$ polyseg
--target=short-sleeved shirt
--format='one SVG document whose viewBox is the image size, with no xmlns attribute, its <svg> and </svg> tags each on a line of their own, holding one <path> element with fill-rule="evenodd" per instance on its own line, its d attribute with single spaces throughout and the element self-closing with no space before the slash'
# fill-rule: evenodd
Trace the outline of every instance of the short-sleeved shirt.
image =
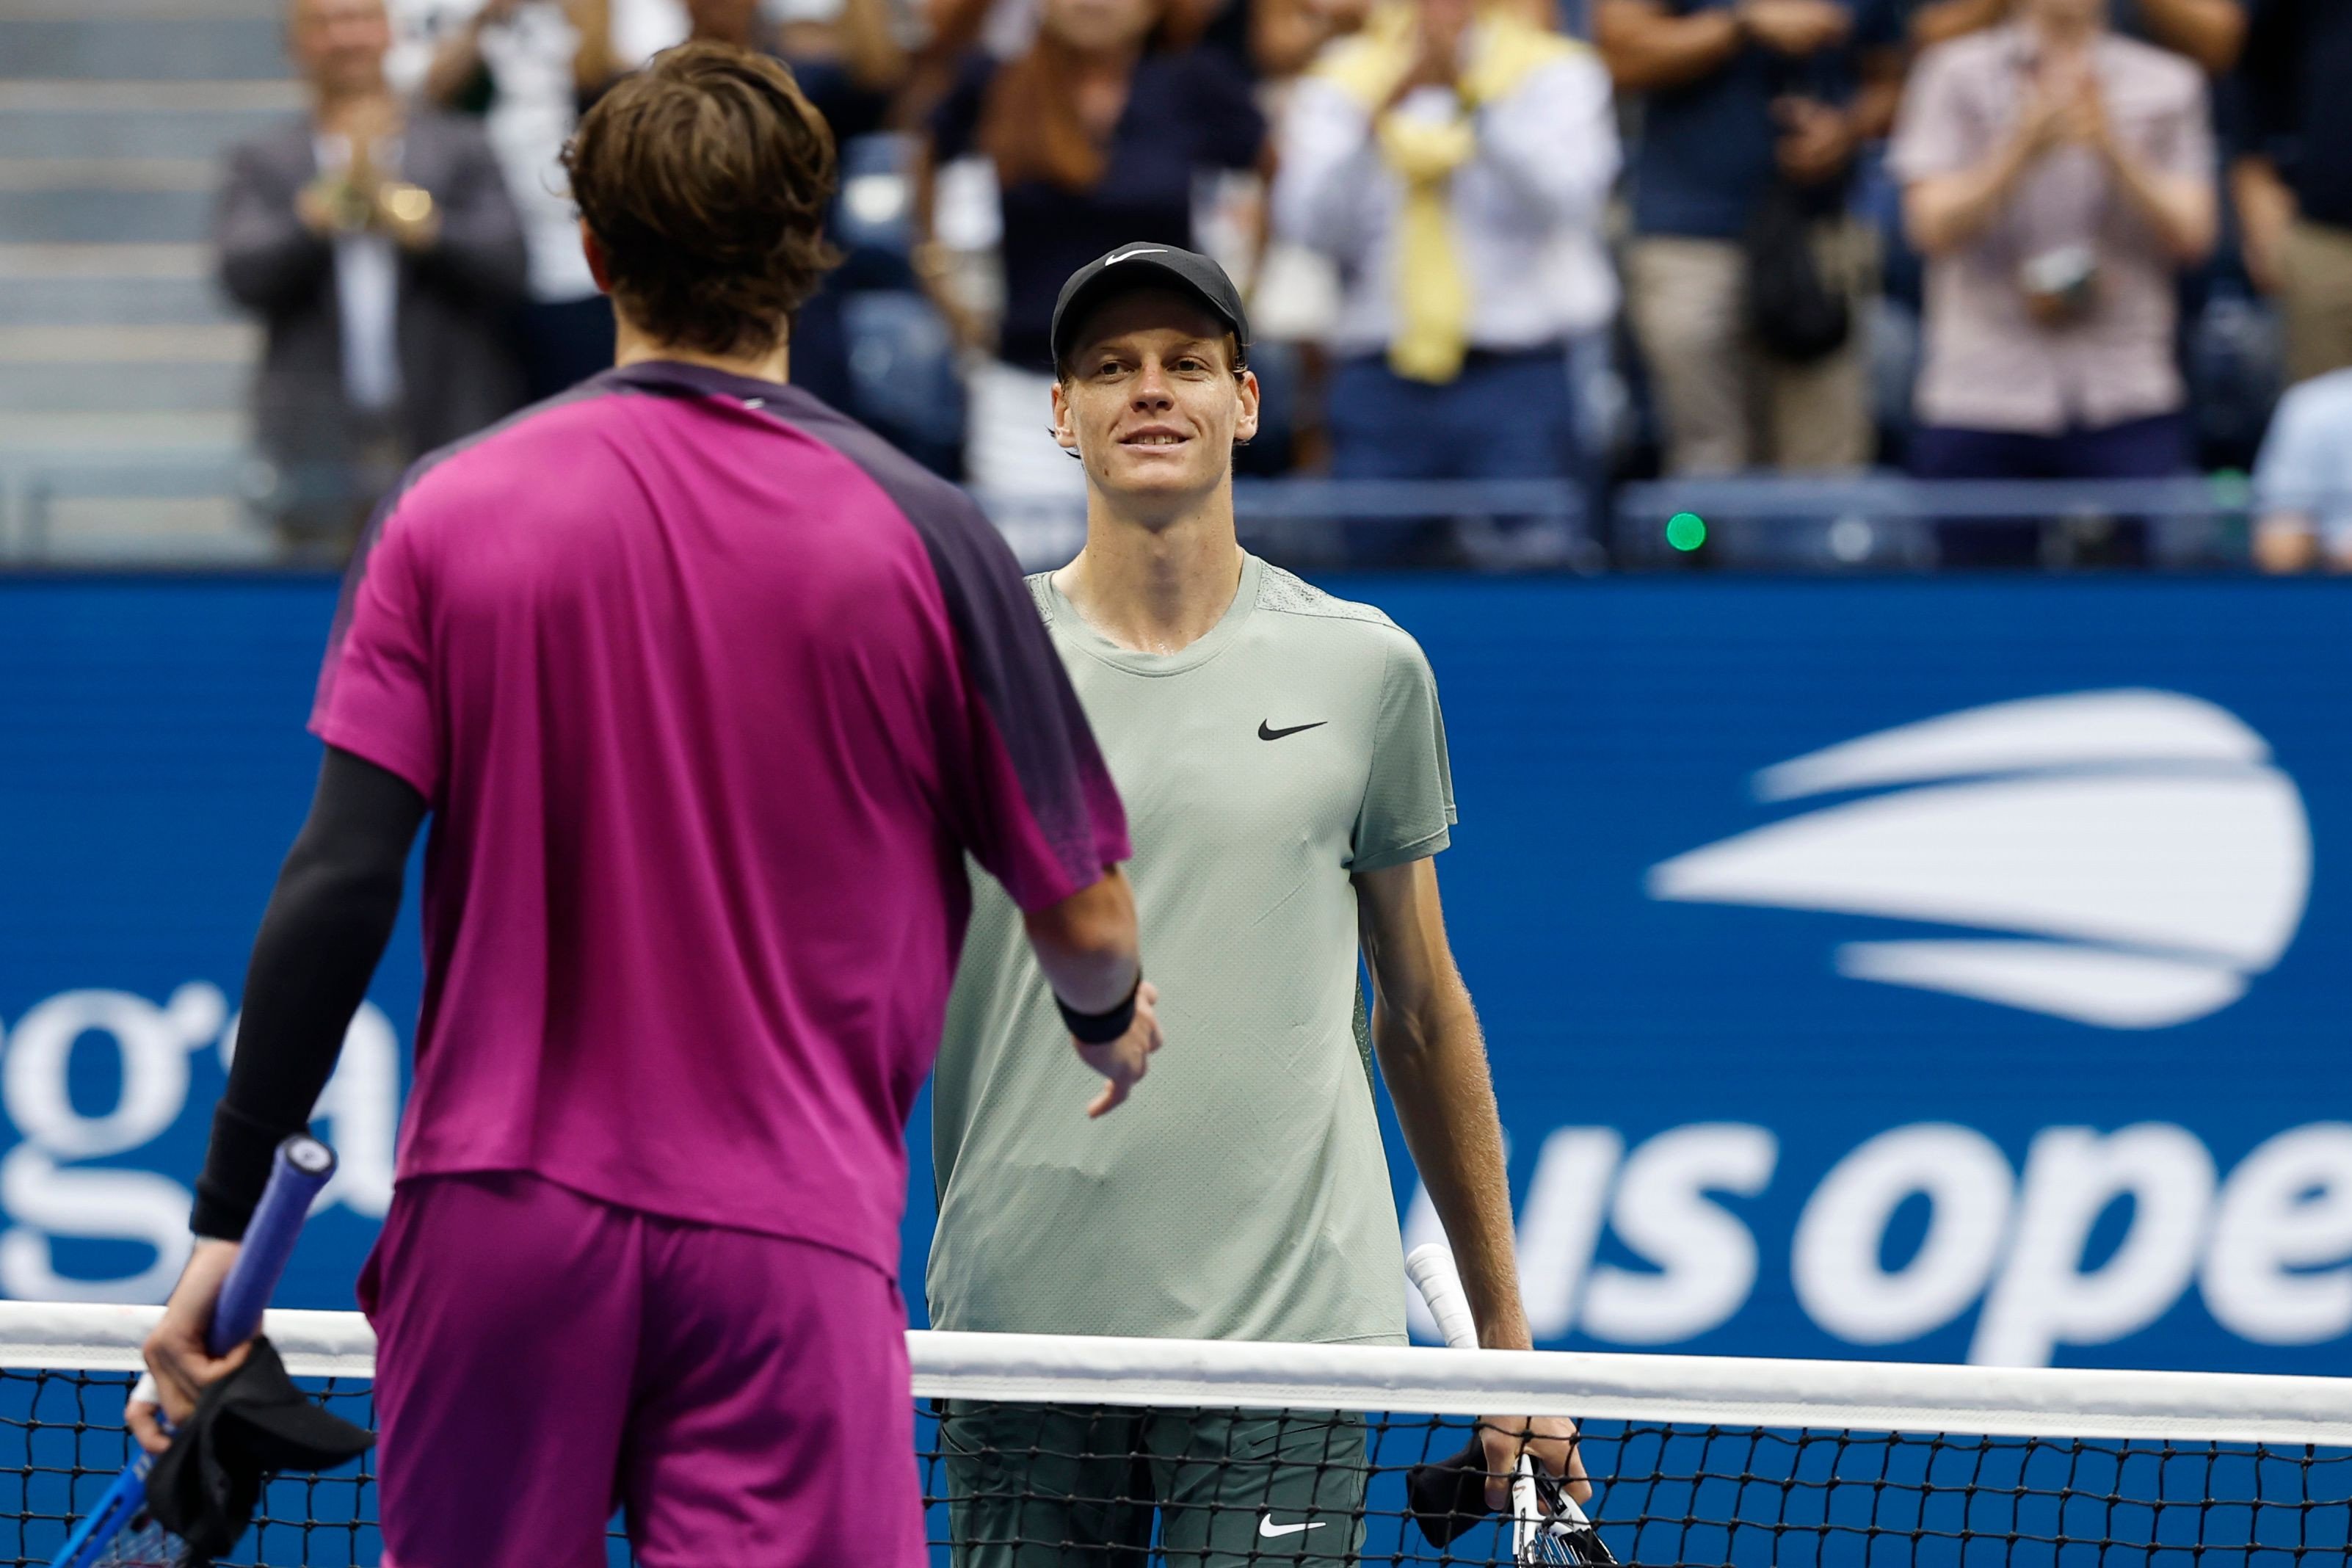
<svg viewBox="0 0 2352 1568">
<path fill-rule="evenodd" d="M 803 393 L 693 366 L 651 363 L 614 371 L 414 472 L 351 573 L 311 722 L 323 741 L 400 775 L 433 811 L 423 896 L 425 978 L 413 1091 L 400 1136 L 399 1177 L 523 1170 L 619 1206 L 825 1244 L 895 1272 L 905 1184 L 904 1121 L 932 1058 L 969 903 L 967 853 L 1034 910 L 1087 887 L 1127 853 L 1121 808 L 1086 721 L 1005 545 L 969 500 Z"/>
<path fill-rule="evenodd" d="M 1127 101 L 1108 143 L 1102 177 L 1091 190 L 1073 190 L 1041 178 L 1014 181 L 1000 189 L 1004 303 L 998 353 L 1006 363 L 1042 374 L 1053 371 L 1049 325 L 1062 284 L 1079 268 L 1117 247 L 1139 241 L 1194 248 L 1192 216 L 1196 176 L 1204 169 L 1248 169 L 1255 164 L 1265 140 L 1265 122 L 1244 78 L 1221 53 L 1199 49 L 1175 54 L 1147 54 L 1134 68 Z M 990 88 L 1003 65 L 985 54 L 968 58 L 930 122 L 934 159 L 942 163 L 982 151 L 979 141 Z"/>
<path fill-rule="evenodd" d="M 1918 418 L 1934 426 L 2035 434 L 2102 427 L 2176 411 L 2186 402 L 2175 353 L 2177 266 L 2092 148 L 2064 145 L 2042 156 L 2019 181 L 1999 214 L 1970 245 L 1928 262 L 1924 361 L 1916 393 Z M 2005 26 L 1939 45 L 1922 57 L 1905 97 L 1890 164 L 1906 183 L 1967 170 L 1993 156 L 2014 130 L 2032 83 L 2033 42 L 2022 27 Z M 2135 157 L 2168 174 L 2214 178 L 2216 166 L 2204 75 L 2187 58 L 2109 33 L 2096 43 L 2093 64 L 2114 134 Z M 2019 271 L 2032 257 L 2087 246 L 2097 268 L 2089 307 L 2080 319 L 2053 328 L 2031 318 Z"/>
<path fill-rule="evenodd" d="M 2257 498 L 2264 512 L 2290 512 L 2311 519 L 2334 552 L 2352 548 L 2352 369 L 2328 373 L 2290 387 L 2280 401 L 2263 441 L 2254 471 Z"/>
<path fill-rule="evenodd" d="M 1126 651 L 1087 626 L 1045 576 L 1030 581 L 1131 811 L 1137 855 L 1129 868 L 1168 1044 L 1129 1104 L 1096 1121 L 1083 1116 L 1093 1077 L 1075 1057 L 1009 902 L 982 892 L 953 999 L 932 1099 L 940 1212 L 928 1273 L 932 1322 L 959 1330 L 1287 1341 L 1400 1342 L 1404 1333 L 1399 1229 L 1378 1122 L 1359 982 L 1358 902 L 1351 875 L 1429 857 L 1446 846 L 1455 814 L 1433 677 L 1418 645 L 1378 610 L 1327 595 L 1278 569 L 1247 558 L 1231 609 L 1206 636 L 1171 656 Z"/>
<path fill-rule="evenodd" d="M 1853 16 L 1853 30 L 1843 44 L 1796 60 L 1748 41 L 1721 67 L 1696 80 L 1643 94 L 1640 126 L 1629 165 L 1633 220 L 1636 233 L 1646 236 L 1733 239 L 1744 232 L 1776 175 L 1774 100 L 1790 95 L 1843 104 L 1854 92 L 1862 53 L 1900 46 L 1902 33 L 1894 0 L 1839 0 Z M 1678 16 L 1732 7 L 1738 0 L 1671 0 L 1669 8 Z M 1843 182 L 1832 182 L 1822 193 L 1832 207 L 1843 194 Z"/>
</svg>

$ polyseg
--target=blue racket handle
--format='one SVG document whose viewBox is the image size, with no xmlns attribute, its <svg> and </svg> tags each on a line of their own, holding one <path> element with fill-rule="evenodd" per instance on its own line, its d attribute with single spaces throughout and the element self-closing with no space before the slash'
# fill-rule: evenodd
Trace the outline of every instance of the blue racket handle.
<svg viewBox="0 0 2352 1568">
<path fill-rule="evenodd" d="M 335 1171 L 336 1158 L 325 1143 L 299 1133 L 285 1140 L 277 1149 L 270 1179 L 249 1223 L 239 1255 L 223 1284 L 207 1337 L 210 1352 L 220 1356 L 253 1336 L 260 1328 L 265 1308 L 289 1262 L 313 1200 Z"/>
<path fill-rule="evenodd" d="M 335 1156 L 324 1144 L 304 1134 L 285 1139 L 276 1152 L 270 1178 L 248 1226 L 239 1255 L 224 1282 L 207 1337 L 209 1350 L 218 1357 L 257 1332 L 267 1303 L 286 1267 L 310 1205 L 335 1169 Z M 151 1457 L 138 1451 L 89 1514 L 71 1531 L 50 1568 L 90 1568 L 144 1507 Z"/>
</svg>

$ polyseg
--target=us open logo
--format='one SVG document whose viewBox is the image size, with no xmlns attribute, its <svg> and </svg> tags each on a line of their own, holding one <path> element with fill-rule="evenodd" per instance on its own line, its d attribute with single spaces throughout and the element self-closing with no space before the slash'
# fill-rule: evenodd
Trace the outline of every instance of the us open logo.
<svg viewBox="0 0 2352 1568">
<path fill-rule="evenodd" d="M 2115 1029 L 2179 1026 L 2230 1005 L 2287 950 L 2305 913 L 2311 872 L 2311 835 L 2301 795 L 2261 736 L 2223 708 L 2178 692 L 2116 689 L 2000 703 L 1881 731 L 1765 768 L 1752 781 L 1759 800 L 1776 803 L 1851 792 L 1873 792 L 1695 849 L 1653 867 L 1646 882 L 1653 899 L 1840 912 L 2003 934 L 1844 942 L 1835 952 L 1836 969 L 1847 977 L 1937 991 Z"/>
</svg>

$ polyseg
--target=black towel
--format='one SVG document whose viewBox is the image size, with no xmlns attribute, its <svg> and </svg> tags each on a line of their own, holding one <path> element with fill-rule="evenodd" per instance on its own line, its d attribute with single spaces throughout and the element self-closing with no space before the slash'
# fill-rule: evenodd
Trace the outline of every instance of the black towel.
<svg viewBox="0 0 2352 1568">
<path fill-rule="evenodd" d="M 1479 1437 L 1475 1433 L 1470 1443 L 1461 1452 L 1437 1463 L 1414 1465 L 1408 1473 L 1408 1506 L 1421 1530 L 1433 1545 L 1444 1548 L 1492 1512 L 1486 1500 L 1486 1462 Z"/>
<path fill-rule="evenodd" d="M 1434 1547 L 1444 1548 L 1494 1511 L 1486 1504 L 1485 1487 L 1490 1477 L 1481 1442 L 1475 1434 L 1463 1451 L 1437 1463 L 1413 1466 L 1408 1475 L 1408 1507 L 1423 1532 Z M 1564 1526 L 1555 1519 L 1547 1536 L 1545 1561 L 1568 1561 L 1601 1568 L 1612 1568 L 1617 1562 L 1589 1521 Z M 1537 1484 L 1543 1494 L 1548 1514 L 1570 1510 L 1550 1477 L 1538 1474 Z"/>
<path fill-rule="evenodd" d="M 336 1468 L 357 1458 L 373 1444 L 373 1436 L 312 1403 L 296 1387 L 269 1341 L 260 1337 L 239 1369 L 204 1390 L 192 1418 L 178 1429 L 170 1448 L 156 1459 L 148 1478 L 148 1509 L 156 1521 L 185 1542 L 193 1557 L 200 1561 L 227 1553 L 243 1535 L 268 1476 L 286 1471 L 314 1472 Z"/>
</svg>

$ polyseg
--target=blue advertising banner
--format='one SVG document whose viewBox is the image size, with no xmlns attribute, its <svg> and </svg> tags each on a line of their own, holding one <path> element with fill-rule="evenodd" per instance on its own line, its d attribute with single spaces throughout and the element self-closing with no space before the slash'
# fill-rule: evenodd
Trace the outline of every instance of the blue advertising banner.
<svg viewBox="0 0 2352 1568">
<path fill-rule="evenodd" d="M 1585 583 L 1355 578 L 1330 585 L 1381 605 L 1423 641 L 1441 679 L 1463 822 L 1440 867 L 1454 945 L 1485 1020 L 1507 1133 L 1528 1310 L 1544 1344 L 1759 1354 L 2352 1373 L 2351 851 L 2352 689 L 2344 595 L 2331 584 L 2165 580 L 1715 580 L 1681 577 Z M 184 1257 L 188 1193 L 230 1052 L 246 950 L 318 764 L 303 722 L 334 590 L 316 579 L 0 581 L 0 1296 L 157 1300 Z M 420 975 L 411 911 L 320 1112 L 343 1165 L 280 1300 L 341 1308 L 384 1210 Z M 906 1254 L 913 1289 L 930 1223 L 920 1129 Z M 1433 1225 L 1391 1123 L 1400 1213 L 1415 1237 Z"/>
</svg>

